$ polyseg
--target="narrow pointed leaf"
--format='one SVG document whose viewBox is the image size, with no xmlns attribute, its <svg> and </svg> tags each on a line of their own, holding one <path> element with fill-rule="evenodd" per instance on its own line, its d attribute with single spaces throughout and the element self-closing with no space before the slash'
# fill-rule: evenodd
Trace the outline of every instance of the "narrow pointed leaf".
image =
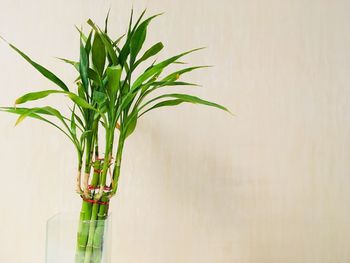
<svg viewBox="0 0 350 263">
<path fill-rule="evenodd" d="M 141 63 L 151 57 L 159 53 L 163 48 L 164 47 L 162 43 L 160 42 L 158 42 L 146 51 L 140 59 L 134 64 L 133 69 L 134 69 Z"/>
<path fill-rule="evenodd" d="M 181 100 L 184 102 L 186 102 L 196 104 L 200 104 L 217 108 L 225 111 L 232 114 L 227 108 L 219 104 L 212 102 L 204 100 L 198 97 L 186 94 L 166 94 L 159 96 L 149 101 L 142 106 L 140 107 L 142 108 L 151 103 L 160 99 L 167 98 L 172 98 Z"/>
<path fill-rule="evenodd" d="M 70 128 L 71 128 L 71 132 L 76 138 L 76 128 L 77 126 L 75 120 L 75 105 L 74 105 L 71 116 L 70 125 L 71 123 Z"/>
<path fill-rule="evenodd" d="M 62 132 L 74 143 L 72 139 L 69 134 L 56 124 L 43 117 L 38 114 L 34 113 L 30 113 L 27 117 L 28 117 L 40 120 L 45 122 L 53 126 L 58 129 Z M 10 112 L 9 113 L 17 114 L 22 115 L 33 109 L 27 108 L 22 108 L 6 107 L 2 107 L 1 106 L 0 111 Z M 38 112 L 40 112 L 39 110 Z"/>
<path fill-rule="evenodd" d="M 62 89 L 66 91 L 70 91 L 69 90 L 65 83 L 53 73 L 41 65 L 37 63 L 16 47 L 10 43 L 8 43 L 11 48 L 13 49 L 20 55 L 36 69 L 45 77 L 57 85 Z"/>
<path fill-rule="evenodd" d="M 153 81 L 152 86 L 158 87 L 171 86 L 199 86 L 198 84 L 186 82 L 176 81 L 169 81 L 163 82 L 165 81 L 160 81 L 158 82 L 154 82 Z"/>
<path fill-rule="evenodd" d="M 106 56 L 105 47 L 103 43 L 99 34 L 95 34 L 93 43 L 92 48 L 92 61 L 99 75 L 102 76 L 104 69 Z"/>
<path fill-rule="evenodd" d="M 91 30 L 88 37 L 86 41 L 85 48 L 85 49 L 87 56 L 89 56 L 92 45 L 91 47 L 91 39 L 93 34 L 93 30 Z"/>
<path fill-rule="evenodd" d="M 46 114 L 57 117 L 60 121 L 61 122 L 66 126 L 66 124 L 64 120 L 64 118 L 58 110 L 53 108 L 54 107 L 46 106 L 44 107 L 38 107 L 29 109 L 21 114 L 17 120 L 15 125 L 17 125 L 21 122 L 27 117 L 33 114 Z"/>
<path fill-rule="evenodd" d="M 130 54 L 131 66 L 134 62 L 138 54 L 141 49 L 146 38 L 147 32 L 147 28 L 151 20 L 160 15 L 160 13 L 149 18 L 144 21 L 137 27 L 135 27 L 135 31 L 132 35 L 130 41 Z"/>
<path fill-rule="evenodd" d="M 106 71 L 107 75 L 108 82 L 107 83 L 107 90 L 110 97 L 112 103 L 114 104 L 117 93 L 120 87 L 120 79 L 122 71 L 122 69 L 119 64 L 118 66 L 108 67 Z"/>
<path fill-rule="evenodd" d="M 16 106 L 18 104 L 22 104 L 29 101 L 33 101 L 41 99 L 46 97 L 51 94 L 60 93 L 65 93 L 64 91 L 54 90 L 43 90 L 45 91 L 34 92 L 28 93 L 18 98 L 15 102 Z"/>
<path fill-rule="evenodd" d="M 84 108 L 89 109 L 96 111 L 96 109 L 90 105 L 87 101 L 73 93 L 67 93 L 68 97 L 74 102 L 78 105 Z"/>
<path fill-rule="evenodd" d="M 95 33 L 99 34 L 100 37 L 104 45 L 111 60 L 113 65 L 117 65 L 118 63 L 118 58 L 115 51 L 114 51 L 112 43 L 110 42 L 106 36 L 94 23 L 90 18 L 87 22 L 90 26 L 94 29 Z"/>
<path fill-rule="evenodd" d="M 186 101 L 182 100 L 183 99 L 174 99 L 172 100 L 166 100 L 158 103 L 153 106 L 145 111 L 140 115 L 140 117 L 149 111 L 150 111 L 157 108 L 164 107 L 172 106 L 176 106 Z"/>
<path fill-rule="evenodd" d="M 112 45 L 114 46 L 112 47 L 116 47 L 121 40 L 122 40 L 125 35 L 124 33 L 123 35 L 119 37 L 119 38 L 114 41 Z"/>
<path fill-rule="evenodd" d="M 82 82 L 84 88 L 86 92 L 87 92 L 89 85 L 88 79 L 88 75 L 89 63 L 88 56 L 84 47 L 82 40 L 80 40 L 80 58 L 79 69 L 80 75 Z"/>
<path fill-rule="evenodd" d="M 108 22 L 110 13 L 110 9 L 109 9 L 106 16 L 105 20 L 105 24 L 104 33 L 107 34 L 108 32 Z"/>
<path fill-rule="evenodd" d="M 102 34 L 101 35 L 101 39 L 103 42 L 105 46 L 108 53 L 109 57 L 110 58 L 113 65 L 117 65 L 119 60 L 118 59 L 116 52 L 114 51 L 112 43 Z"/>
<path fill-rule="evenodd" d="M 131 135 L 134 131 L 136 127 L 138 115 L 137 117 L 137 111 L 136 111 L 132 113 L 131 112 L 131 116 L 126 125 L 125 130 L 126 128 L 125 134 L 125 138 L 126 138 Z"/>
<path fill-rule="evenodd" d="M 61 58 L 58 57 L 56 58 L 66 63 L 71 64 L 79 73 L 79 62 L 70 60 L 69 59 Z"/>
<path fill-rule="evenodd" d="M 122 48 L 119 54 L 119 61 L 122 66 L 124 66 L 126 63 L 127 57 L 129 56 L 130 52 L 130 42 L 132 34 L 135 29 L 138 25 L 144 15 L 146 11 L 147 10 L 144 10 L 138 19 L 134 27 L 135 28 L 132 28 L 133 18 L 133 10 L 132 8 L 129 23 L 128 31 L 127 33 L 127 37 L 123 47 Z"/>
<path fill-rule="evenodd" d="M 88 70 L 88 78 L 92 80 L 97 84 L 101 86 L 102 84 L 101 78 L 100 77 L 98 73 L 94 70 L 90 68 Z"/>
<path fill-rule="evenodd" d="M 133 91 L 140 86 L 143 82 L 147 80 L 151 77 L 160 72 L 166 67 L 177 60 L 178 59 L 192 52 L 202 49 L 203 48 L 198 48 L 180 54 L 172 57 L 157 64 L 156 64 L 147 70 L 136 79 L 131 88 L 131 91 Z"/>
<path fill-rule="evenodd" d="M 77 86 L 78 84 L 78 93 L 79 97 L 80 97 L 85 100 L 86 100 L 85 92 L 83 87 L 81 83 L 82 82 L 78 82 Z"/>
<path fill-rule="evenodd" d="M 76 25 L 75 27 L 80 34 L 82 40 L 86 43 L 88 38 L 81 29 L 79 29 Z"/>
<path fill-rule="evenodd" d="M 194 70 L 203 68 L 207 68 L 209 66 L 196 66 L 194 67 L 190 67 L 183 69 L 177 71 L 170 74 L 161 80 L 162 81 L 168 82 L 169 81 L 174 81 L 178 79 L 182 74 L 190 72 Z"/>
<path fill-rule="evenodd" d="M 96 101 L 98 105 L 101 106 L 106 102 L 107 98 L 106 94 L 102 92 L 96 91 L 95 91 L 93 96 L 95 103 Z"/>
</svg>

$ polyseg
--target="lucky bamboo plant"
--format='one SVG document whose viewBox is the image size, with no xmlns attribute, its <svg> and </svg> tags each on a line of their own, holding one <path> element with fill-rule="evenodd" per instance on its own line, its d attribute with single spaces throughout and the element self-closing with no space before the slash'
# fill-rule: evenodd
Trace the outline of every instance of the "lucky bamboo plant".
<svg viewBox="0 0 350 263">
<path fill-rule="evenodd" d="M 80 216 L 80 222 L 88 220 L 102 222 L 108 216 L 109 200 L 117 194 L 123 150 L 126 139 L 133 133 L 140 117 L 154 109 L 170 106 L 176 106 L 184 102 L 212 106 L 228 112 L 225 107 L 187 94 L 170 92 L 173 86 L 197 86 L 194 84 L 178 80 L 182 74 L 205 67 L 201 66 L 184 67 L 180 59 L 190 53 L 200 49 L 195 49 L 173 56 L 160 62 L 154 60 L 141 70 L 138 68 L 157 55 L 163 48 L 163 44 L 159 42 L 153 45 L 141 53 L 146 38 L 148 25 L 157 15 L 144 19 L 145 10 L 134 23 L 132 11 L 127 33 L 117 38 L 108 35 L 108 14 L 102 29 L 89 19 L 87 23 L 90 28 L 88 34 L 84 34 L 83 30 L 78 29 L 80 36 L 80 57 L 78 61 L 60 58 L 64 62 L 73 66 L 79 74 L 74 83 L 75 88 L 68 87 L 58 76 L 34 61 L 19 49 L 6 41 L 9 45 L 13 49 L 45 77 L 57 85 L 60 89 L 53 89 L 33 92 L 23 95 L 15 101 L 15 107 L 1 107 L 2 111 L 18 114 L 17 124 L 29 117 L 43 121 L 53 126 L 65 134 L 75 147 L 77 155 L 76 191 L 82 199 L 82 206 Z M 77 253 L 76 262 L 87 263 L 100 262 L 104 224 L 91 224 L 88 228 L 80 224 L 77 241 Z M 65 116 L 57 109 L 51 106 L 33 107 L 19 107 L 19 105 L 28 102 L 42 99 L 53 94 L 65 95 L 71 103 L 69 116 Z M 164 75 L 165 69 L 175 64 L 182 68 Z M 99 145 L 104 140 L 104 148 L 101 152 Z M 142 72 L 134 77 L 135 69 Z"/>
</svg>

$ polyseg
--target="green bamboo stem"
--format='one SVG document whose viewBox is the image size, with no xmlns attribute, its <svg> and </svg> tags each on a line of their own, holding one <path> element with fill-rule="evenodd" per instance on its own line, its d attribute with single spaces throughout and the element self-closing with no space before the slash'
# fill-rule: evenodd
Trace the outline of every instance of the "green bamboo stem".
<svg viewBox="0 0 350 263">
<path fill-rule="evenodd" d="M 85 171 L 83 183 L 84 196 L 85 198 L 89 198 L 90 196 L 89 190 L 88 188 L 89 178 L 91 170 L 92 162 L 92 152 L 93 154 L 92 136 L 89 136 L 87 140 L 85 164 Z"/>
<path fill-rule="evenodd" d="M 118 146 L 116 157 L 115 164 L 113 171 L 112 182 L 112 191 L 110 197 L 110 198 L 116 194 L 118 186 L 118 184 L 120 173 L 121 166 L 122 156 L 124 144 L 125 139 L 123 135 L 122 137 L 122 132 L 119 137 Z"/>
<path fill-rule="evenodd" d="M 83 200 L 82 211 L 81 209 L 79 224 L 77 239 L 77 250 L 76 263 L 83 263 L 84 261 L 87 243 L 89 234 L 89 230 L 87 226 L 86 227 L 86 222 L 90 222 L 91 218 L 91 208 L 92 204 L 87 202 Z M 96 186 L 98 185 L 99 177 L 99 172 L 97 172 L 101 167 L 101 162 L 100 160 L 96 160 L 93 165 L 95 169 L 94 172 L 93 177 L 91 181 L 91 185 L 95 187 Z M 96 156 L 98 156 L 98 149 L 96 146 Z"/>
<path fill-rule="evenodd" d="M 95 171 L 100 171 L 101 167 L 102 167 L 101 162 L 101 160 L 96 160 L 93 165 L 94 171 L 94 173 L 90 184 L 92 185 L 90 186 L 96 187 L 98 185 L 100 173 Z"/>
<path fill-rule="evenodd" d="M 102 169 L 102 172 L 100 176 L 99 186 L 99 190 L 98 194 L 93 198 L 98 201 L 101 199 L 104 192 L 103 190 L 106 184 L 106 182 L 108 170 L 110 163 L 113 149 L 114 131 L 114 127 L 113 125 L 113 129 L 111 132 L 108 128 L 106 131 L 106 140 L 105 153 L 105 157 Z"/>
<path fill-rule="evenodd" d="M 79 226 L 77 237 L 77 246 L 76 259 L 76 263 L 83 263 L 84 261 L 84 257 L 86 249 L 89 233 L 89 227 L 86 223 L 87 221 L 88 223 L 91 217 L 92 208 L 92 204 L 83 200 L 82 203 L 82 207 L 80 215 Z"/>
<path fill-rule="evenodd" d="M 105 228 L 106 221 L 108 208 L 110 206 L 107 204 L 101 204 L 99 210 L 97 218 L 97 224 L 93 240 L 93 263 L 100 263 L 102 258 L 103 247 L 103 243 Z M 101 199 L 102 202 L 107 202 L 108 198 L 104 195 Z"/>
<path fill-rule="evenodd" d="M 89 224 L 88 225 L 89 230 L 88 233 L 88 241 L 86 247 L 84 262 L 85 263 L 91 263 L 90 261 L 92 256 L 93 248 L 93 244 L 94 236 L 96 225 L 97 216 L 99 209 L 99 205 L 98 203 L 94 203 L 92 207 L 92 212 Z"/>
<path fill-rule="evenodd" d="M 82 192 L 81 183 L 81 178 L 82 162 L 82 155 L 80 151 L 78 151 L 78 170 L 76 180 L 76 192 L 80 195 L 81 195 L 83 191 Z"/>
</svg>

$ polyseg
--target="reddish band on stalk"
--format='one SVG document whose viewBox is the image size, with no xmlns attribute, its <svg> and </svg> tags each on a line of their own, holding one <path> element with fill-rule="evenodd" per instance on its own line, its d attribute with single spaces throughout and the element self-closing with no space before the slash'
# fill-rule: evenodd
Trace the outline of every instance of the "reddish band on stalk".
<svg viewBox="0 0 350 263">
<path fill-rule="evenodd" d="M 82 196 L 80 197 L 86 202 L 96 204 L 105 205 L 109 204 L 109 201 L 105 202 L 100 201 L 91 199 L 87 199 Z"/>
<path fill-rule="evenodd" d="M 88 185 L 88 189 L 91 190 L 99 189 L 101 187 L 98 186 Z M 112 188 L 108 186 L 104 186 L 104 190 L 106 191 L 110 191 L 111 189 Z"/>
</svg>

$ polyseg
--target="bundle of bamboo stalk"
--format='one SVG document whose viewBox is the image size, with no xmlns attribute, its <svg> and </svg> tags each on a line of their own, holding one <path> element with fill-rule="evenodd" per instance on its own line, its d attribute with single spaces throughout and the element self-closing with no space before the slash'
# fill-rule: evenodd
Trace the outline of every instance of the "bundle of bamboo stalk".
<svg viewBox="0 0 350 263">
<path fill-rule="evenodd" d="M 53 126 L 65 134 L 75 147 L 77 154 L 77 161 L 78 165 L 76 183 L 77 192 L 82 198 L 82 204 L 77 241 L 77 251 L 76 262 L 85 263 L 97 263 L 101 262 L 104 227 L 104 220 L 108 217 L 109 203 L 110 199 L 117 193 L 124 145 L 125 141 L 134 131 L 140 117 L 152 110 L 163 107 L 176 106 L 182 103 L 189 103 L 200 104 L 215 107 L 228 112 L 226 108 L 218 104 L 184 93 L 165 93 L 151 97 L 157 91 L 165 91 L 176 86 L 198 86 L 192 83 L 178 80 L 184 74 L 207 66 L 200 66 L 184 67 L 180 59 L 188 54 L 201 49 L 194 49 L 166 59 L 158 63 L 154 62 L 146 66 L 134 80 L 135 69 L 154 57 L 163 49 L 163 44 L 159 42 L 151 46 L 140 57 L 140 53 L 146 39 L 148 25 L 157 15 L 144 19 L 145 10 L 134 23 L 132 11 L 127 33 L 117 38 L 111 37 L 108 33 L 108 24 L 109 12 L 106 18 L 103 30 L 89 19 L 87 23 L 91 27 L 89 32 L 86 36 L 83 31 L 78 29 L 80 36 L 80 57 L 78 61 L 60 58 L 64 62 L 73 66 L 78 71 L 78 76 L 75 81 L 76 89 L 72 91 L 59 77 L 33 60 L 15 46 L 7 42 L 11 47 L 45 77 L 57 85 L 61 89 L 31 92 L 22 96 L 15 101 L 16 107 L 0 107 L 2 111 L 18 114 L 17 125 L 28 117 L 41 120 Z M 45 106 L 26 108 L 17 105 L 42 99 L 53 94 L 62 94 L 67 96 L 72 105 L 70 109 L 70 116 L 65 116 L 57 109 L 51 106 Z M 163 72 L 171 65 L 182 67 L 162 77 Z M 103 158 L 101 159 L 99 145 L 104 140 Z M 99 136 L 101 128 L 104 136 Z"/>
</svg>

